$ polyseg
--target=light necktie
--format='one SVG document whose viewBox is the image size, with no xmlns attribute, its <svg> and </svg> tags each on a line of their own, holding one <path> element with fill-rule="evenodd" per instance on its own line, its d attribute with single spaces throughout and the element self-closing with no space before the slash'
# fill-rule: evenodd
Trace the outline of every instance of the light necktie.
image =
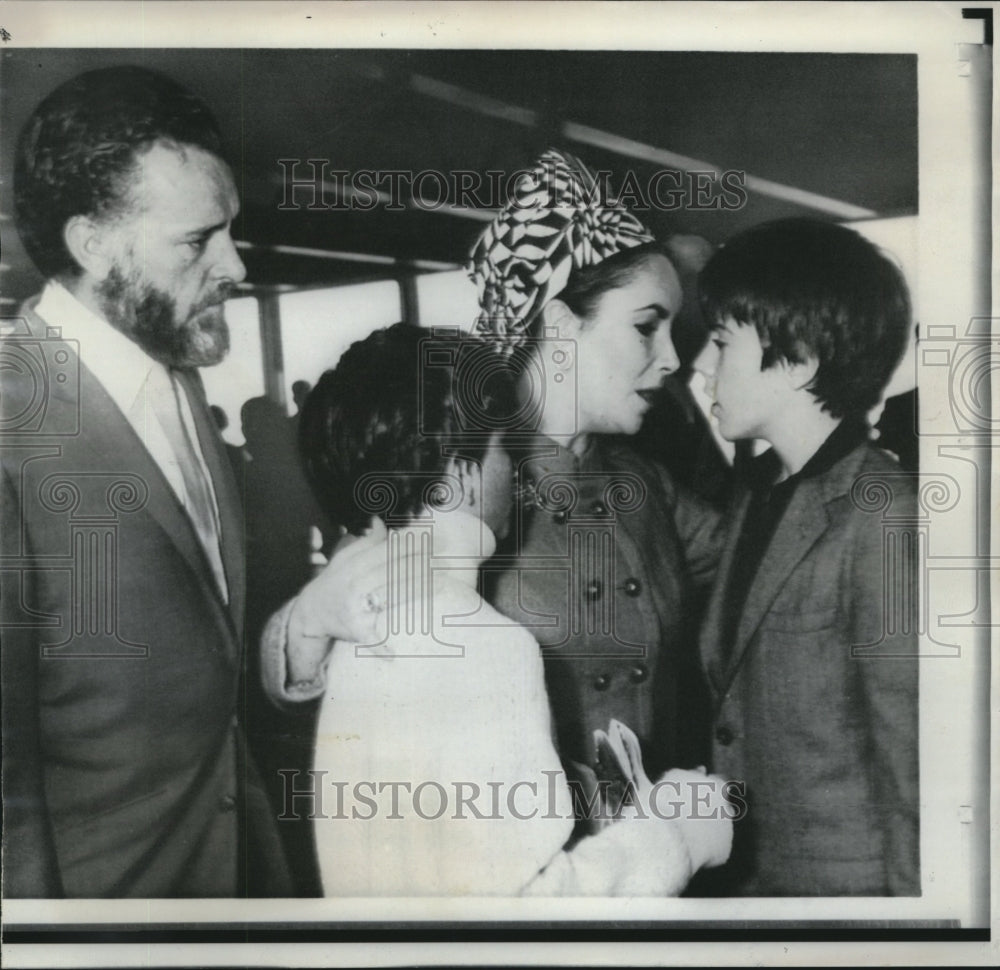
<svg viewBox="0 0 1000 970">
<path fill-rule="evenodd" d="M 228 587 L 220 549 L 220 528 L 216 504 L 189 421 L 186 417 L 183 402 L 187 400 L 184 389 L 176 373 L 172 369 L 168 375 L 169 386 L 152 395 L 154 409 L 158 420 L 176 459 L 186 493 L 184 503 L 186 511 L 209 561 L 219 590 L 224 600 L 228 602 Z"/>
</svg>

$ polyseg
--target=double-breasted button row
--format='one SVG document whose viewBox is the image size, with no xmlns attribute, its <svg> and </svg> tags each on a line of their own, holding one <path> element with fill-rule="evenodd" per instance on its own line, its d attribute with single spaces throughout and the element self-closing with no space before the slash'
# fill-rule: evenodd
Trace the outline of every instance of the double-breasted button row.
<svg viewBox="0 0 1000 970">
<path fill-rule="evenodd" d="M 591 601 L 596 601 L 600 599 L 603 593 L 603 586 L 600 580 L 592 579 L 587 585 L 584 591 L 587 599 Z M 621 587 L 627 596 L 634 598 L 642 594 L 642 584 L 638 579 L 629 577 Z"/>
<path fill-rule="evenodd" d="M 636 664 L 629 668 L 627 675 L 629 681 L 633 684 L 640 684 L 647 680 L 649 676 L 649 668 L 644 664 Z M 593 688 L 598 691 L 605 691 L 610 687 L 613 680 L 612 675 L 608 673 L 601 673 L 593 679 L 592 684 Z"/>
<path fill-rule="evenodd" d="M 715 738 L 718 743 L 723 746 L 729 746 L 735 740 L 735 735 L 732 729 L 726 725 L 720 725 L 715 732 Z"/>
<path fill-rule="evenodd" d="M 595 501 L 590 507 L 591 514 L 597 516 L 605 516 L 609 513 L 607 507 L 602 501 Z M 555 523 L 562 524 L 566 522 L 568 518 L 568 512 L 564 509 L 558 509 L 552 512 L 552 518 Z"/>
</svg>

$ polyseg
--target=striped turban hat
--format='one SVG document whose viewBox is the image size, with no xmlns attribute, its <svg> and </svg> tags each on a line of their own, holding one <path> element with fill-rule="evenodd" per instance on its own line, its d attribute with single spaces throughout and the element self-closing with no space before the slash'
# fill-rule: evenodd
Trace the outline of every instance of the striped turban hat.
<svg viewBox="0 0 1000 970">
<path fill-rule="evenodd" d="M 478 240 L 466 268 L 478 290 L 480 312 L 475 329 L 507 354 L 525 342 L 542 307 L 565 288 L 572 271 L 595 265 L 616 253 L 653 241 L 653 237 L 636 218 L 620 206 L 608 204 L 594 175 L 576 157 L 551 149 L 541 156 L 536 166 L 517 180 L 511 200 Z"/>
</svg>

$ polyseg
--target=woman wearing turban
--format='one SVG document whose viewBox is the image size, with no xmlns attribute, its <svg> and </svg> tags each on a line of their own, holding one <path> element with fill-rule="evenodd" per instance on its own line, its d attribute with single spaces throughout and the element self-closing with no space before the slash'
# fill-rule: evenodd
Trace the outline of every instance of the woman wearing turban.
<svg viewBox="0 0 1000 970">
<path fill-rule="evenodd" d="M 592 736 L 613 717 L 626 723 L 639 735 L 650 771 L 703 760 L 701 689 L 691 606 L 698 586 L 711 581 L 721 540 L 716 513 L 676 487 L 662 468 L 640 458 L 621 437 L 636 434 L 659 386 L 679 365 L 670 333 L 683 299 L 678 276 L 667 254 L 633 215 L 601 198 L 596 179 L 578 159 L 549 150 L 492 225 L 482 234 L 469 263 L 483 309 L 476 328 L 493 341 L 517 371 L 525 421 L 532 430 L 519 454 L 520 503 L 508 559 L 493 560 L 486 595 L 500 611 L 525 626 L 542 645 L 562 760 L 585 779 L 595 766 Z"/>
</svg>

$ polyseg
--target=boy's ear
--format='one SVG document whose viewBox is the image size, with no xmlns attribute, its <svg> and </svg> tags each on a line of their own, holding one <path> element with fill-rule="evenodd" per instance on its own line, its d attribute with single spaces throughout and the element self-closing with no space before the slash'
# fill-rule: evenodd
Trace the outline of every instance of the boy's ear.
<svg viewBox="0 0 1000 970">
<path fill-rule="evenodd" d="M 803 362 L 795 362 L 783 361 L 783 368 L 790 387 L 794 390 L 801 390 L 807 388 L 814 379 L 819 367 L 819 361 L 812 357 L 807 357 Z"/>
<path fill-rule="evenodd" d="M 542 323 L 543 327 L 540 335 L 544 336 L 548 332 L 558 339 L 571 339 L 577 336 L 582 327 L 582 323 L 575 313 L 562 301 L 556 298 L 549 301 L 542 310 Z"/>
</svg>

